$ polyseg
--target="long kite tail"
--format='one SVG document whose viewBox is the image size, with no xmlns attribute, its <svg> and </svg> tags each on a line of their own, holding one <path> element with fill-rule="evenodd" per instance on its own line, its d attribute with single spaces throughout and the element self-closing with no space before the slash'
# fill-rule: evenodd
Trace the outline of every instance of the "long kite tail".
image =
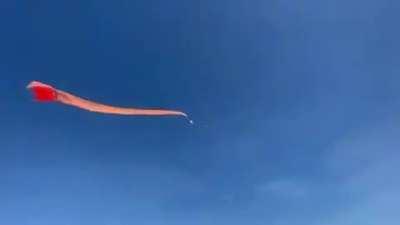
<svg viewBox="0 0 400 225">
<path fill-rule="evenodd" d="M 68 105 L 83 109 L 89 111 L 93 112 L 106 114 L 127 115 L 133 115 L 156 116 L 185 116 L 191 124 L 194 121 L 189 120 L 187 114 L 181 111 L 158 109 L 149 109 L 131 108 L 119 107 L 108 105 L 103 104 L 84 99 L 61 90 L 59 90 L 51 86 L 37 81 L 33 81 L 26 87 L 31 90 L 33 94 L 35 99 L 40 102 L 57 102 Z"/>
</svg>

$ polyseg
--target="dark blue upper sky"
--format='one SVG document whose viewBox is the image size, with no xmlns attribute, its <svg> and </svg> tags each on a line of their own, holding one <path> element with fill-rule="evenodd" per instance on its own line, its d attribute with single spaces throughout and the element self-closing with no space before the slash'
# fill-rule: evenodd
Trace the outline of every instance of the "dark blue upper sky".
<svg viewBox="0 0 400 225">
<path fill-rule="evenodd" d="M 0 4 L 0 178 L 0 224 L 9 225 L 193 225 L 227 224 L 232 225 L 342 225 L 369 224 L 396 225 L 400 219 L 396 211 L 400 206 L 399 152 L 400 142 L 400 32 L 398 28 L 400 3 L 393 0 L 306 0 L 300 1 L 278 0 L 207 0 L 199 1 L 169 0 L 26 0 L 20 1 L 2 0 Z M 184 110 L 196 121 L 193 127 L 180 118 L 160 118 L 105 116 L 53 104 L 38 104 L 32 101 L 25 87 L 30 80 L 39 80 L 90 99 L 122 106 L 159 107 Z"/>
</svg>

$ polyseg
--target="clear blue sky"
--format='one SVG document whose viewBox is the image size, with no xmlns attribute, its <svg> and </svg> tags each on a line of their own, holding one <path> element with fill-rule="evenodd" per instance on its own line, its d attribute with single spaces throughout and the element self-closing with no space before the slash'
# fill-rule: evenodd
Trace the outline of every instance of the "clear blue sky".
<svg viewBox="0 0 400 225">
<path fill-rule="evenodd" d="M 398 28 L 400 3 L 393 0 L 306 0 L 300 1 L 278 0 L 205 0 L 199 1 L 177 0 L 28 0 L 20 1 L 2 0 L 0 8 L 0 225 L 23 225 L 252 225 L 397 225 L 400 218 L 398 211 L 400 204 L 399 152 L 400 142 L 400 32 Z M 178 109 L 188 112 L 196 122 L 195 127 L 178 118 L 123 117 L 98 115 L 59 105 L 33 103 L 25 87 L 30 80 L 39 80 L 94 100 L 125 106 L 160 107 Z"/>
</svg>

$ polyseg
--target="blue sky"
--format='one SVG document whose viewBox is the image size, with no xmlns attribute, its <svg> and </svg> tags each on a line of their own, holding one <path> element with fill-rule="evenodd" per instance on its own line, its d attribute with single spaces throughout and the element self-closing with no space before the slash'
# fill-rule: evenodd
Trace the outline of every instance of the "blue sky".
<svg viewBox="0 0 400 225">
<path fill-rule="evenodd" d="M 13 1 L 8 0 L 0 2 L 0 86 L 1 90 L 0 125 L 0 224 L 15 225 L 120 225 L 133 224 L 154 225 L 263 224 L 282 225 L 396 225 L 399 220 L 400 180 L 398 174 L 400 115 L 399 67 L 400 33 L 398 28 L 400 2 L 387 0 L 270 1 L 260 0 L 181 1 L 143 0 L 92 1 L 80 0 L 59 1 L 41 0 Z M 196 121 L 194 126 L 179 118 L 122 117 L 98 115 L 59 105 L 33 103 L 25 87 L 30 80 L 39 80 L 94 100 L 125 106 L 160 107 L 185 110 Z"/>
</svg>

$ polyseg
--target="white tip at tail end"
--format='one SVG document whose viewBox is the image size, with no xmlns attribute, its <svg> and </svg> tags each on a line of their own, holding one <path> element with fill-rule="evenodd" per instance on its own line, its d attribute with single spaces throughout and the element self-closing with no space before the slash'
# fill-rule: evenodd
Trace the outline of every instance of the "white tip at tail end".
<svg viewBox="0 0 400 225">
<path fill-rule="evenodd" d="M 194 124 L 194 121 L 190 119 L 188 115 L 185 113 L 181 112 L 180 116 L 181 115 L 184 116 L 188 122 L 192 125 Z"/>
</svg>

